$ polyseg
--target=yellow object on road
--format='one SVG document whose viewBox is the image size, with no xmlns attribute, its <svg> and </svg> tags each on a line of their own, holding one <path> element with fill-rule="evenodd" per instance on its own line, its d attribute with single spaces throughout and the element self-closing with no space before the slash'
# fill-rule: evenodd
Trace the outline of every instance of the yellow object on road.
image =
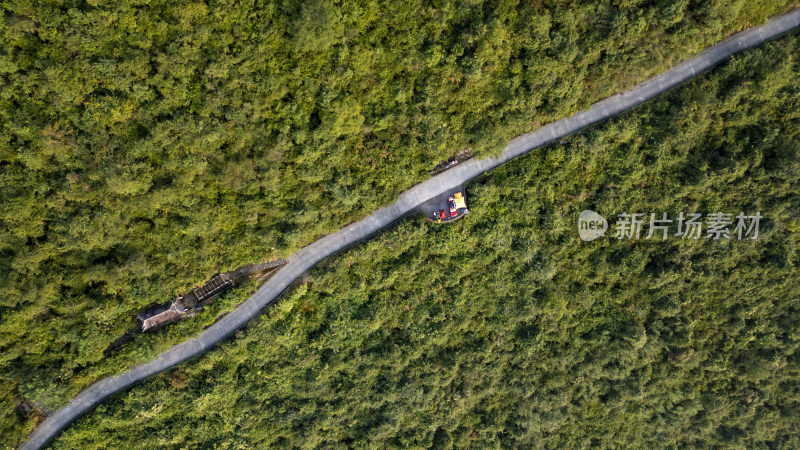
<svg viewBox="0 0 800 450">
<path fill-rule="evenodd" d="M 454 194 L 454 199 L 455 207 L 458 209 L 462 208 L 466 208 L 466 204 L 462 194 L 461 192 L 458 192 Z"/>
</svg>

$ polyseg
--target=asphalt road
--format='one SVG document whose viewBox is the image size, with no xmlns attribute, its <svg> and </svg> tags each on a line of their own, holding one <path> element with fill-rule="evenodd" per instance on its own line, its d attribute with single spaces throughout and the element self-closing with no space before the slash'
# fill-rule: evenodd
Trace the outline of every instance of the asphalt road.
<svg viewBox="0 0 800 450">
<path fill-rule="evenodd" d="M 510 141 L 500 157 L 480 160 L 472 159 L 454 167 L 415 186 L 400 195 L 397 201 L 365 218 L 321 239 L 300 250 L 287 259 L 287 264 L 278 270 L 252 297 L 197 337 L 175 346 L 148 363 L 135 367 L 121 375 L 100 380 L 83 391 L 68 405 L 58 410 L 37 427 L 21 448 L 26 449 L 37 449 L 42 447 L 67 425 L 106 398 L 154 375 L 199 355 L 211 348 L 248 322 L 282 294 L 298 277 L 323 259 L 381 230 L 413 210 L 419 205 L 525 153 L 642 104 L 648 100 L 673 88 L 720 63 L 735 53 L 760 44 L 800 26 L 800 9 L 768 21 L 765 25 L 744 31 L 702 52 L 696 57 L 642 83 L 630 90 L 593 104 L 590 109 L 550 124 Z"/>
</svg>

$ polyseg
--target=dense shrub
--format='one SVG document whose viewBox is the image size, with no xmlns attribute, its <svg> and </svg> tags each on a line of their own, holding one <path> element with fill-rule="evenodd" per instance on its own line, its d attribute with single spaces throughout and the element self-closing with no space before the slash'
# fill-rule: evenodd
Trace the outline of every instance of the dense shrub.
<svg viewBox="0 0 800 450">
<path fill-rule="evenodd" d="M 321 264 L 305 283 L 241 332 L 204 356 L 114 398 L 78 422 L 56 441 L 55 448 L 261 447 L 472 447 L 476 448 L 673 447 L 798 448 L 798 367 L 800 228 L 798 224 L 800 164 L 800 39 L 796 34 L 748 52 L 677 91 L 564 142 L 543 148 L 491 173 L 487 180 L 470 186 L 471 215 L 445 227 L 414 217 L 371 241 Z M 577 217 L 586 208 L 610 217 L 622 212 L 760 212 L 764 217 L 757 240 L 603 239 L 584 243 L 577 237 Z"/>
</svg>

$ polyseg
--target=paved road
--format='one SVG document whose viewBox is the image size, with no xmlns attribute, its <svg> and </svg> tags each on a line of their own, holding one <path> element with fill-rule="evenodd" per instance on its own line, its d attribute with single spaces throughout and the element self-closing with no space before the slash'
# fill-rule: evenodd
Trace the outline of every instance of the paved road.
<svg viewBox="0 0 800 450">
<path fill-rule="evenodd" d="M 596 103 L 588 110 L 545 126 L 536 131 L 513 139 L 499 157 L 480 160 L 472 159 L 413 187 L 399 196 L 397 201 L 367 217 L 317 241 L 300 250 L 287 259 L 287 264 L 280 269 L 250 298 L 196 338 L 177 345 L 146 364 L 138 366 L 119 376 L 106 378 L 92 385 L 76 396 L 72 403 L 58 410 L 36 428 L 22 448 L 35 449 L 42 447 L 68 424 L 106 398 L 154 375 L 199 355 L 211 348 L 248 322 L 282 294 L 299 276 L 323 259 L 381 230 L 415 209 L 419 205 L 525 153 L 642 104 L 652 98 L 673 88 L 718 64 L 737 52 L 757 45 L 800 26 L 800 9 L 769 21 L 765 25 L 742 32 L 628 91 Z"/>
</svg>

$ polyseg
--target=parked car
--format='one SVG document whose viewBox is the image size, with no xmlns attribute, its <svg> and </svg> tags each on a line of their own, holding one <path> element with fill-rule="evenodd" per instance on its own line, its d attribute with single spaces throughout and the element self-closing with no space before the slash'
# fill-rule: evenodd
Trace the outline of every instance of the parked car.
<svg viewBox="0 0 800 450">
<path fill-rule="evenodd" d="M 455 217 L 457 215 L 457 211 L 455 203 L 455 199 L 453 197 L 449 197 L 448 200 L 448 205 L 451 217 Z"/>
</svg>

